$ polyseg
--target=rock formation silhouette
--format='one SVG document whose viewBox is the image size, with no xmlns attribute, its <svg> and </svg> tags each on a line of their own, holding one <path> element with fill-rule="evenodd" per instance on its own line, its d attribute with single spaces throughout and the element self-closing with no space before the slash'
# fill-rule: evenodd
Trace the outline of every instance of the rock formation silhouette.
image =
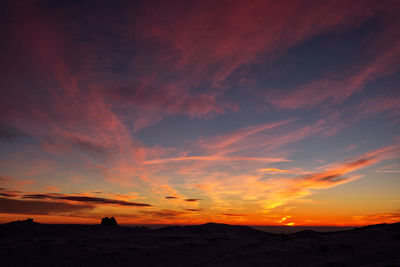
<svg viewBox="0 0 400 267">
<path fill-rule="evenodd" d="M 109 217 L 104 217 L 103 219 L 102 217 L 101 224 L 102 225 L 117 225 L 116 219 L 114 217 L 108 218 Z"/>
</svg>

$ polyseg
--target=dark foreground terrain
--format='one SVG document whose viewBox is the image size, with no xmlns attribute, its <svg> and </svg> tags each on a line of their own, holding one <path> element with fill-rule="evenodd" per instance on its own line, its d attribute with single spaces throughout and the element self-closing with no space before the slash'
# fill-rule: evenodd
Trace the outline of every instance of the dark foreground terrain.
<svg viewBox="0 0 400 267">
<path fill-rule="evenodd" d="M 23 221 L 0 225 L 0 266 L 400 266 L 400 223 L 375 225 L 345 231 L 322 233 L 309 230 L 287 235 L 268 233 L 244 226 L 236 226 L 211 223 L 197 226 L 169 227 L 153 230 L 141 227 L 131 227 L 96 225 L 49 225 Z"/>
</svg>

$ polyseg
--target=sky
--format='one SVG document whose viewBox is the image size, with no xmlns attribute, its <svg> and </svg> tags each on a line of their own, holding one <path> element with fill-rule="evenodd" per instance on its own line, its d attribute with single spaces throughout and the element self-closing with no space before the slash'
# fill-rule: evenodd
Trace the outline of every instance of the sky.
<svg viewBox="0 0 400 267">
<path fill-rule="evenodd" d="M 83 1 L 22 0 L 1 2 L 0 119 L 0 223 L 31 217 L 43 223 L 99 223 L 103 216 L 114 216 L 120 224 L 197 224 L 211 222 L 251 225 L 361 225 L 400 222 L 400 2 L 395 0 L 255 1 Z"/>
</svg>

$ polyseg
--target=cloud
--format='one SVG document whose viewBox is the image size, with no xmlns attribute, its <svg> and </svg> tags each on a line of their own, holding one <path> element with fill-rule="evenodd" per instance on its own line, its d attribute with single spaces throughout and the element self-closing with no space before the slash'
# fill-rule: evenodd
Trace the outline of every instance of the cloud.
<svg viewBox="0 0 400 267">
<path fill-rule="evenodd" d="M 329 116 L 308 125 L 295 124 L 294 119 L 271 123 L 254 125 L 244 127 L 237 130 L 216 136 L 207 138 L 202 137 L 196 143 L 190 154 L 185 152 L 179 154 L 175 157 L 159 158 L 148 159 L 142 163 L 146 165 L 151 165 L 160 170 L 169 170 L 173 171 L 178 175 L 189 175 L 193 177 L 207 175 L 210 171 L 219 168 L 230 168 L 226 171 L 232 170 L 233 175 L 244 172 L 248 173 L 258 169 L 269 169 L 264 166 L 269 163 L 280 162 L 288 162 L 292 161 L 286 157 L 291 151 L 282 147 L 317 135 L 330 136 L 340 130 L 343 125 L 336 123 L 339 115 L 332 112 Z M 289 173 L 305 173 L 299 168 L 295 168 Z"/>
<path fill-rule="evenodd" d="M 199 142 L 200 147 L 205 148 L 207 152 L 211 152 L 215 153 L 215 158 L 225 158 L 229 159 L 229 155 L 233 154 L 233 158 L 238 157 L 237 154 L 252 153 L 259 153 L 265 156 L 266 153 L 283 146 L 292 143 L 317 135 L 331 135 L 340 130 L 341 125 L 337 126 L 336 123 L 338 119 L 339 113 L 331 113 L 329 116 L 308 125 L 298 126 L 293 119 L 273 123 L 247 126 L 233 132 L 206 139 L 202 138 Z M 273 158 L 265 158 L 267 162 L 289 161 L 287 159 L 281 158 Z M 262 161 L 263 157 L 248 157 L 250 161 Z M 278 152 L 273 153 L 277 154 Z"/>
<path fill-rule="evenodd" d="M 23 196 L 23 198 L 28 199 L 45 199 L 62 200 L 66 200 L 80 202 L 85 202 L 95 204 L 109 204 L 123 206 L 129 206 L 148 207 L 152 206 L 152 205 L 144 203 L 132 202 L 125 201 L 112 199 L 93 197 L 85 196 L 74 196 L 58 194 L 28 194 Z"/>
<path fill-rule="evenodd" d="M 76 138 L 72 139 L 74 145 L 79 149 L 83 151 L 89 155 L 95 158 L 108 158 L 115 150 L 114 148 L 102 145 L 103 144 L 96 143 L 88 140 L 84 140 Z"/>
<path fill-rule="evenodd" d="M 202 209 L 185 209 L 186 211 L 190 211 L 194 212 L 198 211 L 202 211 Z"/>
<path fill-rule="evenodd" d="M 0 213 L 23 214 L 36 214 L 40 215 L 63 214 L 68 214 L 80 212 L 84 212 L 92 210 L 95 207 L 91 205 L 75 205 L 67 203 L 59 202 L 38 201 L 22 200 L 12 199 L 0 198 Z"/>
<path fill-rule="evenodd" d="M 92 55 L 85 53 L 86 47 L 75 34 L 71 34 L 74 30 L 65 28 L 63 16 L 53 16 L 48 14 L 64 14 L 72 11 L 67 6 L 49 13 L 43 10 L 43 6 L 38 6 L 33 4 L 21 5 L 9 4 L 6 11 L 15 19 L 6 22 L 5 28 L 11 29 L 16 27 L 20 30 L 11 34 L 6 47 L 19 55 L 13 59 L 7 56 L 9 67 L 7 71 L 9 79 L 1 79 L 1 87 L 12 88 L 6 98 L 1 98 L 1 121 L 12 121 L 14 125 L 40 141 L 28 152 L 34 156 L 44 151 L 53 154 L 67 156 L 73 156 L 84 168 L 94 170 L 102 167 L 104 171 L 103 178 L 118 181 L 122 183 L 132 179 L 132 169 L 129 174 L 120 172 L 122 165 L 128 165 L 137 170 L 138 161 L 145 155 L 146 150 L 131 134 L 131 129 L 124 117 L 117 113 L 104 96 L 103 89 L 104 84 L 99 80 L 91 80 L 92 71 L 88 70 Z M 79 19 L 85 20 L 85 14 L 75 22 L 87 24 Z M 93 44 L 94 51 L 99 44 Z M 98 163 L 106 158 L 107 162 Z M 29 47 L 25 46 L 26 43 L 31 43 Z M 20 80 L 16 77 L 26 77 Z M 86 56 L 80 58 L 79 54 Z"/>
<path fill-rule="evenodd" d="M 8 18 L 3 26 L 9 34 L 4 46 L 4 60 L 0 63 L 4 71 L 0 79 L 1 88 L 10 88 L 5 96 L 0 99 L 0 121 L 13 122 L 16 128 L 39 141 L 24 147 L 32 159 L 44 153 L 52 161 L 60 163 L 59 168 L 68 168 L 68 174 L 60 169 L 50 171 L 41 164 L 32 172 L 39 178 L 45 171 L 69 175 L 69 171 L 87 173 L 87 179 L 103 179 L 120 185 L 139 185 L 149 192 L 158 192 L 161 200 L 163 196 L 179 196 L 180 199 L 186 198 L 168 188 L 168 182 L 178 186 L 207 191 L 211 200 L 218 204 L 256 203 L 254 205 L 274 206 L 312 192 L 309 190 L 328 188 L 358 178 L 340 167 L 328 166 L 319 172 L 290 179 L 262 181 L 257 169 L 264 170 L 264 173 L 292 174 L 291 169 L 283 166 L 281 170 L 268 163 L 289 162 L 288 154 L 294 150 L 284 146 L 315 136 L 329 136 L 338 132 L 348 120 L 340 120 L 340 111 L 304 126 L 302 119 L 247 125 L 237 130 L 216 136 L 201 138 L 179 151 L 172 148 L 150 147 L 138 140 L 137 131 L 161 121 L 166 116 L 177 115 L 191 118 L 209 118 L 215 115 L 239 111 L 247 102 L 237 103 L 236 98 L 246 95 L 250 99 L 258 96 L 252 87 L 258 82 L 254 76 L 253 86 L 239 81 L 252 80 L 247 71 L 260 63 L 267 65 L 294 47 L 326 33 L 342 33 L 392 9 L 391 12 L 396 13 L 398 5 L 389 1 L 339 1 L 333 0 L 305 4 L 304 1 L 296 0 L 290 2 L 264 1 L 201 1 L 182 5 L 182 0 L 173 3 L 146 3 L 133 7 L 130 4 L 116 4 L 112 10 L 93 5 L 88 14 L 68 5 L 9 4 L 6 11 Z M 397 36 L 398 25 L 395 23 L 382 33 L 374 31 L 365 53 L 366 56 L 349 68 L 323 76 L 297 87 L 295 91 L 284 95 L 279 93 L 265 100 L 278 108 L 295 109 L 315 106 L 325 102 L 339 104 L 364 89 L 366 85 L 395 71 L 399 53 L 397 42 L 388 42 L 388 36 Z M 379 98 L 369 99 L 357 106 L 358 112 L 368 115 L 388 111 L 397 114 L 397 98 L 382 94 Z M 47 195 L 41 199 L 95 204 L 113 204 L 118 206 L 146 205 L 145 203 L 128 202 L 110 198 L 94 198 L 89 196 Z M 14 140 L 19 137 L 11 128 L 0 129 L 0 138 Z M 361 168 L 381 159 L 364 157 L 365 162 L 357 163 Z M 293 194 L 282 198 L 285 189 Z M 68 21 L 73 13 L 75 19 L 73 24 Z M 354 167 L 346 166 L 342 168 L 349 170 Z M 166 127 L 171 127 L 169 120 Z"/>
<path fill-rule="evenodd" d="M 36 183 L 36 180 L 35 179 L 23 180 L 17 180 L 10 176 L 0 176 L 0 184 L 7 185 L 8 188 L 12 188 L 12 190 L 8 189 L 8 192 L 13 193 L 21 193 L 21 191 L 15 190 L 35 183 Z M 24 175 L 33 175 L 36 173 L 26 172 L 28 173 Z M 5 190 L 7 189 L 2 188 Z"/>
<path fill-rule="evenodd" d="M 159 218 L 157 217 L 161 218 L 166 219 L 164 218 L 169 218 L 171 219 L 179 217 L 188 213 L 186 212 L 173 210 L 163 209 L 165 210 L 153 211 L 141 211 L 140 213 L 145 215 L 149 215 L 152 217 Z"/>
<path fill-rule="evenodd" d="M 245 127 L 230 133 L 215 137 L 208 139 L 200 139 L 199 142 L 200 146 L 204 147 L 208 149 L 221 149 L 234 144 L 252 135 L 268 130 L 285 125 L 293 121 L 294 120 L 287 120 L 285 121 L 255 125 Z"/>
<path fill-rule="evenodd" d="M 46 190 L 53 192 L 58 192 L 60 189 L 56 187 L 50 186 L 46 186 L 46 188 L 45 186 Z"/>
<path fill-rule="evenodd" d="M 258 169 L 259 172 L 266 173 L 276 174 L 277 173 L 290 173 L 294 172 L 292 170 L 288 170 L 275 168 L 265 168 L 263 169 Z"/>
<path fill-rule="evenodd" d="M 15 197 L 20 196 L 20 194 L 21 192 L 17 190 L 9 190 L 4 188 L 0 188 L 0 195 L 6 197 Z"/>
<path fill-rule="evenodd" d="M 385 223 L 398 223 L 400 220 L 400 212 L 398 211 L 392 211 L 394 212 L 380 213 L 375 214 L 359 215 L 355 215 L 351 217 L 352 221 L 350 223 L 361 225 L 367 225 Z"/>
<path fill-rule="evenodd" d="M 12 182 L 12 177 L 10 176 L 0 176 L 0 182 L 4 183 L 8 183 Z"/>
<path fill-rule="evenodd" d="M 14 197 L 17 195 L 8 193 L 1 192 L 0 191 L 0 196 L 9 197 Z"/>
<path fill-rule="evenodd" d="M 187 161 L 193 160 L 196 161 L 210 161 L 214 162 L 239 161 L 248 161 L 269 162 L 279 162 L 288 161 L 287 159 L 279 158 L 270 158 L 256 157 L 234 156 L 225 156 L 211 155 L 209 156 L 191 156 L 183 157 L 171 158 L 157 159 L 145 161 L 143 163 L 148 165 L 155 164 L 160 164 L 172 162 Z"/>
<path fill-rule="evenodd" d="M 293 216 L 288 215 L 290 216 L 286 216 L 278 220 L 277 223 L 281 223 L 279 224 L 285 223 L 285 224 L 288 222 L 285 222 Z"/>
<path fill-rule="evenodd" d="M 25 132 L 19 129 L 8 125 L 2 124 L 0 122 L 0 141 L 11 142 L 20 137 L 28 136 Z"/>
<path fill-rule="evenodd" d="M 226 216 L 240 217 L 245 216 L 249 216 L 246 214 L 236 214 L 230 213 L 226 213 L 224 214 L 220 214 Z"/>
<path fill-rule="evenodd" d="M 276 190 L 276 197 L 286 201 L 279 202 L 280 205 L 290 200 L 304 197 L 313 193 L 309 190 L 324 189 L 334 187 L 338 185 L 344 184 L 360 178 L 360 175 L 349 175 L 353 172 L 359 169 L 367 167 L 390 158 L 397 157 L 400 150 L 399 146 L 394 145 L 368 152 L 358 157 L 350 159 L 343 163 L 337 163 L 326 166 L 324 171 L 297 177 L 289 180 L 281 179 L 277 179 L 277 183 L 286 184 L 285 188 Z"/>
<path fill-rule="evenodd" d="M 15 190 L 11 190 L 4 188 L 0 188 L 0 193 L 2 196 L 9 197 L 15 197 L 20 195 L 21 191 Z"/>
<path fill-rule="evenodd" d="M 240 205 L 237 203 L 246 203 L 246 207 L 251 207 L 253 213 L 261 213 L 269 211 L 286 204 L 295 202 L 311 195 L 318 190 L 327 189 L 353 181 L 362 177 L 360 174 L 356 174 L 355 171 L 359 170 L 390 159 L 398 157 L 400 150 L 399 145 L 393 145 L 370 151 L 361 155 L 342 161 L 319 167 L 319 171 L 311 171 L 307 174 L 294 177 L 270 177 L 264 180 L 264 176 L 259 174 L 232 174 L 225 172 L 217 172 L 210 174 L 204 178 L 198 183 L 191 186 L 200 191 L 214 202 L 216 206 L 231 206 Z"/>
<path fill-rule="evenodd" d="M 338 70 L 323 78 L 313 80 L 308 83 L 295 88 L 291 88 L 290 92 L 268 91 L 266 94 L 266 101 L 275 106 L 281 109 L 288 109 L 311 108 L 323 104 L 325 105 L 330 104 L 339 105 L 351 96 L 364 90 L 368 84 L 380 78 L 394 74 L 400 70 L 400 38 L 396 38 L 399 34 L 400 19 L 393 19 L 386 21 L 385 27 L 377 35 L 375 32 L 369 41 L 367 52 L 361 59 L 343 70 Z M 398 94 L 394 93 L 394 100 L 387 97 L 381 98 L 380 97 L 367 99 L 365 103 L 361 104 L 359 107 L 363 113 L 368 113 L 381 112 L 389 109 L 396 108 L 395 99 L 398 99 Z M 394 10 L 400 11 L 400 6 L 393 6 Z"/>
<path fill-rule="evenodd" d="M 166 196 L 165 199 L 177 199 L 177 197 L 173 196 Z"/>
<path fill-rule="evenodd" d="M 17 32 L 11 30 L 6 47 L 15 57 L 7 56 L 4 65 L 7 77 L 22 77 L 21 73 L 29 78 L 29 83 L 20 79 L 8 79 L 3 81 L 5 87 L 14 89 L 2 102 L 3 115 L 28 129 L 37 135 L 47 133 L 65 135 L 69 132 L 90 143 L 110 144 L 110 141 L 122 138 L 127 128 L 125 124 L 126 120 L 144 127 L 160 120 L 166 115 L 180 113 L 187 114 L 192 117 L 204 117 L 238 109 L 224 94 L 230 84 L 246 78 L 246 66 L 274 60 L 291 48 L 320 34 L 358 26 L 383 10 L 394 9 L 389 4 L 370 1 L 366 4 L 358 2 L 338 1 L 325 1 L 308 5 L 299 0 L 288 3 L 278 3 L 271 1 L 249 3 L 245 1 L 225 2 L 201 2 L 191 5 L 186 5 L 179 1 L 172 5 L 160 2 L 142 5 L 120 4 L 106 14 L 103 9 L 97 5 L 92 6 L 90 15 L 82 12 L 73 25 L 67 23 L 68 14 L 77 10 L 65 5 L 45 7 L 36 5 L 7 5 L 7 11 L 15 20 L 8 21 L 4 26 L 8 29 L 19 28 Z M 129 116 L 115 113 L 115 107 L 129 111 Z M 76 32 L 95 37 L 82 40 Z M 114 18 L 118 15 L 124 23 L 115 23 Z M 114 38 L 95 38 L 112 34 Z M 18 110 L 22 103 L 26 112 Z M 29 103 L 20 101 L 29 98 Z M 43 129 L 38 129 L 38 121 Z M 97 133 L 100 128 L 103 135 Z M 302 9 L 302 15 L 297 14 Z"/>
<path fill-rule="evenodd" d="M 399 123 L 398 118 L 400 114 L 400 109 L 398 104 L 400 101 L 400 93 L 395 88 L 393 92 L 380 94 L 372 98 L 368 98 L 361 101 L 358 105 L 353 108 L 353 112 L 360 117 L 366 117 L 386 112 L 387 114 L 395 119 L 394 124 Z"/>
<path fill-rule="evenodd" d="M 149 45 L 157 48 L 154 58 L 145 54 L 137 58 L 147 69 L 155 65 L 159 68 L 181 73 L 183 77 L 178 76 L 176 83 L 186 86 L 189 81 L 195 86 L 202 83 L 207 83 L 216 88 L 223 87 L 228 77 L 247 64 L 257 63 L 260 57 L 266 60 L 274 59 L 292 47 L 319 34 L 335 30 L 357 26 L 374 15 L 388 5 L 379 5 L 374 1 L 368 1 L 369 9 L 358 2 L 334 1 L 317 2 L 312 5 L 305 5 L 303 1 L 293 1 L 289 3 L 277 3 L 272 1 L 256 2 L 249 5 L 247 1 L 223 2 L 218 3 L 212 2 L 203 2 L 190 6 L 176 4 L 173 9 L 169 5 L 161 4 L 157 9 L 145 8 L 140 16 L 141 28 L 138 34 L 143 36 Z M 157 52 L 162 49 L 162 56 Z M 297 11 L 302 10 L 301 16 Z M 200 12 L 203 16 L 196 16 Z"/>
<path fill-rule="evenodd" d="M 190 199 L 185 199 L 185 201 L 190 202 L 196 202 L 202 199 L 188 198 Z"/>
<path fill-rule="evenodd" d="M 343 150 L 346 151 L 351 151 L 357 148 L 357 145 L 353 144 L 349 145 Z"/>
<path fill-rule="evenodd" d="M 236 105 L 225 103 L 218 103 L 215 95 L 207 94 L 188 94 L 178 88 L 175 88 L 171 85 L 152 85 L 147 83 L 153 82 L 157 79 L 154 76 L 151 80 L 143 79 L 139 83 L 130 85 L 129 87 L 118 87 L 110 91 L 107 91 L 107 96 L 111 96 L 111 99 L 117 100 L 123 103 L 127 103 L 139 107 L 144 110 L 161 112 L 165 114 L 175 114 L 177 113 L 188 114 L 192 117 L 203 117 L 213 113 L 218 114 L 225 113 L 226 110 L 237 110 Z"/>
</svg>

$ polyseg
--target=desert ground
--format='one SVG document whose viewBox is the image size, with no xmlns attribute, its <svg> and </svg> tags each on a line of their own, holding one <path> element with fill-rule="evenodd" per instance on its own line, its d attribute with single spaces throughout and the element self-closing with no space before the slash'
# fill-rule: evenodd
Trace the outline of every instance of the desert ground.
<svg viewBox="0 0 400 267">
<path fill-rule="evenodd" d="M 165 227 L 158 229 L 151 229 L 143 227 L 132 227 L 101 225 L 54 225 L 23 221 L 0 225 L 0 266 L 7 266 L 400 266 L 400 223 L 375 225 L 357 228 L 350 230 L 331 232 L 317 232 L 310 230 L 289 234 L 275 234 L 257 230 L 250 227 L 210 223 L 201 225 Z"/>
</svg>

